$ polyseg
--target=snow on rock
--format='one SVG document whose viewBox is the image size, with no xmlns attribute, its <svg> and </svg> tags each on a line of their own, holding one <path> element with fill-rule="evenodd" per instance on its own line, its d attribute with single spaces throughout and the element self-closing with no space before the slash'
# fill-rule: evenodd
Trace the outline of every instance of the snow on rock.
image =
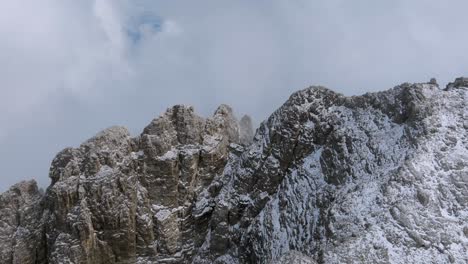
<svg viewBox="0 0 468 264">
<path fill-rule="evenodd" d="M 312 87 L 296 93 L 259 128 L 251 146 L 236 159 L 229 161 L 230 167 L 224 172 L 225 184 L 216 198 L 217 204 L 211 220 L 210 248 L 199 251 L 197 258 L 221 262 L 227 255 L 244 263 L 268 263 L 294 250 L 309 256 L 319 263 L 425 263 L 433 261 L 437 263 L 466 263 L 468 246 L 465 231 L 467 219 L 468 179 L 466 117 L 467 89 L 460 85 L 453 85 L 443 91 L 433 84 L 404 84 L 387 91 L 346 98 L 323 87 Z M 242 203 L 240 197 L 248 194 L 253 203 Z"/>
<path fill-rule="evenodd" d="M 387 91 L 347 97 L 320 86 L 312 87 L 296 92 L 253 133 L 250 118 L 246 116 L 238 122 L 229 106 L 221 105 L 209 119 L 195 115 L 193 107 L 176 105 L 151 122 L 138 137 L 132 138 L 124 127 L 112 127 L 101 132 L 77 148 L 68 148 L 60 152 L 52 162 L 50 173 L 52 182 L 45 193 L 41 193 L 34 182 L 21 182 L 0 195 L 0 256 L 3 263 L 291 263 L 467 263 L 468 239 L 468 78 L 458 78 L 444 89 L 439 89 L 437 83 L 403 84 Z"/>
</svg>

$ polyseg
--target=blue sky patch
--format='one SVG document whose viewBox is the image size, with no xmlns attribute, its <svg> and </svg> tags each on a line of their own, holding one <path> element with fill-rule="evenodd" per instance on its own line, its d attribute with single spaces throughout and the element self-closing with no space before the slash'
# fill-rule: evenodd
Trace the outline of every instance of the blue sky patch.
<svg viewBox="0 0 468 264">
<path fill-rule="evenodd" d="M 142 40 L 144 34 L 143 29 L 149 29 L 155 32 L 160 32 L 162 29 L 163 19 L 153 14 L 145 14 L 131 20 L 128 26 L 125 30 L 127 35 L 133 44 L 137 44 Z"/>
</svg>

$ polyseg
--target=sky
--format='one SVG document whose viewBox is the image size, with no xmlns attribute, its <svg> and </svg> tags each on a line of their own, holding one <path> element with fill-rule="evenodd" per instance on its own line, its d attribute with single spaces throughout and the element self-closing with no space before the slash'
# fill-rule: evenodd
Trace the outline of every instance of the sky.
<svg viewBox="0 0 468 264">
<path fill-rule="evenodd" d="M 468 75 L 468 54 L 466 50 L 468 21 L 466 0 L 402 0 L 386 1 L 364 0 L 261 0 L 213 1 L 111 0 L 0 0 L 0 192 L 20 180 L 35 179 L 43 188 L 49 184 L 48 172 L 51 161 L 57 152 L 68 146 L 75 147 L 104 128 L 114 125 L 124 125 L 137 136 L 149 122 L 174 104 L 193 105 L 198 113 L 208 117 L 222 102 L 231 105 L 238 115 L 250 114 L 258 124 L 283 103 L 292 92 L 313 85 L 323 85 L 348 96 L 387 89 L 404 82 L 424 82 L 435 76 L 442 86 L 459 76 Z"/>
</svg>

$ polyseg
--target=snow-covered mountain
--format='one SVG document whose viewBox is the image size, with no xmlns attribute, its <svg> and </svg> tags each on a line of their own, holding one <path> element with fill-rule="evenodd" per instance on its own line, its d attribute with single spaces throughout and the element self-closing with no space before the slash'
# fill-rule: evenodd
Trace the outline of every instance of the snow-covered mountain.
<svg viewBox="0 0 468 264">
<path fill-rule="evenodd" d="M 42 194 L 34 181 L 18 183 L 0 196 L 0 263 L 329 263 L 468 263 L 468 78 L 459 78 L 442 90 L 436 83 L 403 84 L 387 91 L 347 97 L 322 87 L 311 87 L 295 93 L 258 128 L 254 137 L 249 116 L 237 121 L 230 107 L 222 104 L 211 117 L 206 119 L 196 115 L 191 107 L 176 105 L 149 124 L 138 137 L 132 138 L 124 127 L 107 128 L 77 148 L 66 148 L 55 157 L 50 170 L 51 186 Z"/>
</svg>

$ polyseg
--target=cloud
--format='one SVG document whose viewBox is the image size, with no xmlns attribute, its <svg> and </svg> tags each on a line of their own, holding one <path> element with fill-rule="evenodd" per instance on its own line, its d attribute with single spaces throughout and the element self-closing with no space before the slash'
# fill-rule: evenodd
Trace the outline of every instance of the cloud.
<svg viewBox="0 0 468 264">
<path fill-rule="evenodd" d="M 72 1 L 68 0 L 5 0 L 0 3 L 0 163 L 3 170 L 1 189 L 20 179 L 34 177 L 46 185 L 48 163 L 56 152 L 67 145 L 76 145 L 101 128 L 115 124 L 128 125 L 135 134 L 152 118 L 172 104 L 181 103 L 195 105 L 196 109 L 207 116 L 221 103 L 229 103 L 241 113 L 251 113 L 257 121 L 264 119 L 294 91 L 312 84 L 322 84 L 348 95 L 386 89 L 404 81 L 417 82 L 436 77 L 443 83 L 467 72 L 468 58 L 465 48 L 468 17 L 464 13 L 468 6 L 467 1 L 455 0 L 448 3 L 432 0 L 403 1 L 339 0 L 322 1 L 294 0 L 229 1 L 93 0 Z M 29 166 L 21 166 L 25 161 L 25 153 L 36 153 L 26 158 Z"/>
<path fill-rule="evenodd" d="M 125 40 L 120 30 L 121 26 L 119 19 L 112 6 L 108 1 L 79 1 L 81 3 L 70 1 L 46 0 L 40 3 L 35 1 L 17 0 L 2 2 L 0 12 L 0 31 L 1 35 L 0 48 L 0 68 L 2 72 L 0 106 L 0 121 L 7 126 L 0 127 L 3 134 L 9 133 L 17 126 L 33 117 L 32 113 L 35 109 L 46 106 L 52 100 L 56 100 L 60 93 L 68 92 L 82 97 L 91 96 L 105 76 L 124 76 L 130 73 L 129 66 L 124 58 L 125 46 Z"/>
</svg>

